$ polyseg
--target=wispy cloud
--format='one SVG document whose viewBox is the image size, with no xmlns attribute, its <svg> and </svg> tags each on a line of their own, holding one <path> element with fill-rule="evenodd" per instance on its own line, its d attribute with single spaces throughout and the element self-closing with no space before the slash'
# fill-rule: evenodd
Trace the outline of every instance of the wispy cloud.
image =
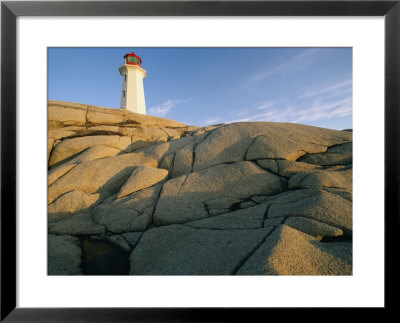
<svg viewBox="0 0 400 323">
<path fill-rule="evenodd" d="M 346 97 L 346 98 L 338 100 L 333 101 L 328 103 L 321 103 L 318 101 L 314 102 L 311 108 L 299 110 L 295 117 L 295 120 L 292 122 L 298 122 L 298 123 L 310 121 L 320 120 L 324 119 L 324 120 L 336 117 L 343 117 L 348 116 L 352 114 L 352 97 Z"/>
<path fill-rule="evenodd" d="M 222 117 L 217 117 L 215 118 L 211 118 L 206 120 L 201 124 L 206 125 L 210 125 L 215 124 L 223 119 Z"/>
<path fill-rule="evenodd" d="M 271 102 L 266 102 L 257 107 L 256 106 L 256 110 L 265 110 L 270 108 L 275 105 L 275 102 L 269 101 Z"/>
<path fill-rule="evenodd" d="M 311 106 L 304 108 L 295 108 L 292 106 L 276 106 L 276 107 L 264 110 L 260 113 L 249 114 L 226 122 L 229 123 L 244 121 L 259 121 L 282 122 L 305 123 L 317 120 L 324 120 L 336 117 L 345 117 L 352 114 L 352 97 L 346 97 L 346 98 L 325 103 L 321 103 L 320 100 L 315 100 Z M 257 107 L 256 109 L 252 111 L 257 111 Z"/>
<path fill-rule="evenodd" d="M 234 111 L 234 113 L 235 115 L 240 116 L 246 115 L 250 112 L 250 108 L 248 107 L 247 107 Z"/>
<path fill-rule="evenodd" d="M 174 107 L 182 103 L 185 103 L 191 101 L 189 100 L 182 100 L 179 99 L 175 100 L 168 100 L 164 102 L 159 105 L 151 107 L 148 110 L 149 114 L 155 115 L 158 116 L 164 116 Z"/>
<path fill-rule="evenodd" d="M 332 84 L 328 86 L 323 87 L 319 86 L 312 89 L 310 89 L 306 90 L 303 94 L 298 97 L 300 98 L 306 98 L 318 96 L 322 94 L 337 94 L 337 95 L 349 92 L 352 88 L 352 80 L 347 80 L 341 82 Z"/>
<path fill-rule="evenodd" d="M 279 62 L 274 62 L 266 65 L 261 68 L 250 76 L 247 82 L 245 82 L 245 85 L 249 86 L 261 80 L 275 75 L 279 73 L 289 73 L 310 67 L 310 65 L 314 64 L 321 56 L 321 49 L 315 48 L 308 48 L 290 57 L 285 57 Z"/>
<path fill-rule="evenodd" d="M 235 115 L 236 119 L 232 121 L 228 121 L 228 123 L 236 122 L 241 121 L 247 121 L 252 113 L 254 113 L 254 110 L 261 110 L 269 108 L 275 104 L 272 102 L 267 102 L 260 104 L 258 107 L 254 108 L 246 107 L 235 110 L 232 111 L 231 115 Z M 201 123 L 201 125 L 210 125 L 215 124 L 218 122 L 222 122 L 226 123 L 226 116 L 224 117 L 213 117 L 208 119 Z"/>
</svg>

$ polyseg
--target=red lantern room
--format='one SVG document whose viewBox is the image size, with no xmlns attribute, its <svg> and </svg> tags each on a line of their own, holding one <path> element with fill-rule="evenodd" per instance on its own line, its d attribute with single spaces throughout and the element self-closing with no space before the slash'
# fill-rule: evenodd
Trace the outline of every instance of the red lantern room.
<svg viewBox="0 0 400 323">
<path fill-rule="evenodd" d="M 124 60 L 125 64 L 132 65 L 136 65 L 140 67 L 141 67 L 142 59 L 133 52 L 132 52 L 130 53 L 129 53 L 124 56 Z"/>
</svg>

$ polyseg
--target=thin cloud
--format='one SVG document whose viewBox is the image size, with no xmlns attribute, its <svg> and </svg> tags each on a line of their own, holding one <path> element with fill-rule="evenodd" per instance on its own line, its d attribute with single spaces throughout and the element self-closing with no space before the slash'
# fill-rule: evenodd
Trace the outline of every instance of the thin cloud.
<svg viewBox="0 0 400 323">
<path fill-rule="evenodd" d="M 344 117 L 348 116 L 352 114 L 352 97 L 348 97 L 343 99 L 323 104 L 321 104 L 318 102 L 314 102 L 314 104 L 311 108 L 300 110 L 296 117 L 296 118 L 293 122 L 300 122 L 320 120 L 324 119 L 324 120 L 336 117 Z"/>
<path fill-rule="evenodd" d="M 216 117 L 218 118 L 213 118 L 205 120 L 202 124 L 206 125 L 210 125 L 215 124 L 223 119 L 220 117 Z"/>
<path fill-rule="evenodd" d="M 338 94 L 346 93 L 351 90 L 352 82 L 352 80 L 347 80 L 342 82 L 341 82 L 329 85 L 330 86 L 322 87 L 318 87 L 305 91 L 301 96 L 300 94 L 299 98 L 306 98 L 318 96 L 322 94 L 335 94 L 335 92 L 338 92 Z"/>
<path fill-rule="evenodd" d="M 259 112 L 259 113 L 255 115 L 253 114 L 254 110 L 265 110 L 270 108 L 275 105 L 275 102 L 269 101 L 270 102 L 265 102 L 254 108 L 248 108 L 250 107 L 243 108 L 234 112 L 234 115 L 238 118 L 228 121 L 224 121 L 227 123 L 231 123 L 243 121 L 251 121 L 252 118 L 255 118 L 259 116 L 262 116 L 269 113 L 265 113 Z"/>
<path fill-rule="evenodd" d="M 148 110 L 149 114 L 150 114 L 158 116 L 164 116 L 173 108 L 178 105 L 182 103 L 188 102 L 190 100 L 181 100 L 177 99 L 179 100 L 168 100 L 159 105 L 151 107 Z"/>
<path fill-rule="evenodd" d="M 305 69 L 309 67 L 317 61 L 320 57 L 321 49 L 315 48 L 309 48 L 311 49 L 306 49 L 286 59 L 282 62 L 275 65 L 269 64 L 265 66 L 253 74 L 246 83 L 247 86 L 251 85 L 263 79 L 270 77 L 279 73 L 290 73 L 298 70 Z"/>
<path fill-rule="evenodd" d="M 324 120 L 339 117 L 344 117 L 352 115 L 352 97 L 346 97 L 346 98 L 326 103 L 321 103 L 320 100 L 316 100 L 310 108 L 297 108 L 295 109 L 291 106 L 276 107 L 276 108 L 266 110 L 261 113 L 257 113 L 228 121 L 226 123 L 253 121 L 285 122 L 299 123 L 303 123 L 318 120 Z"/>
<path fill-rule="evenodd" d="M 250 108 L 246 107 L 247 108 L 243 108 L 239 110 L 236 110 L 234 113 L 235 115 L 240 116 L 247 115 L 251 110 Z"/>
<path fill-rule="evenodd" d="M 275 102 L 266 102 L 260 105 L 261 106 L 256 107 L 256 110 L 265 110 L 270 108 L 275 105 Z"/>
<path fill-rule="evenodd" d="M 352 96 L 352 86 L 348 86 L 350 87 L 344 88 L 340 90 L 339 89 L 334 91 L 330 93 L 327 93 L 325 97 L 328 99 L 335 97 L 341 96 L 345 96 L 349 95 Z"/>
</svg>

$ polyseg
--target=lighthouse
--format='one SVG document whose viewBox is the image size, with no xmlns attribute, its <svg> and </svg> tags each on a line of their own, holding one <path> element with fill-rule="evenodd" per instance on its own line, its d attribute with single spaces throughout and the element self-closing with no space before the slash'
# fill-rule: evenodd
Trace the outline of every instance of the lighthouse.
<svg viewBox="0 0 400 323">
<path fill-rule="evenodd" d="M 119 68 L 119 71 L 123 78 L 122 86 L 121 101 L 120 108 L 128 110 L 137 113 L 146 114 L 146 110 L 144 93 L 143 80 L 146 76 L 146 71 L 141 67 L 142 59 L 133 52 L 124 55 L 124 65 Z"/>
</svg>

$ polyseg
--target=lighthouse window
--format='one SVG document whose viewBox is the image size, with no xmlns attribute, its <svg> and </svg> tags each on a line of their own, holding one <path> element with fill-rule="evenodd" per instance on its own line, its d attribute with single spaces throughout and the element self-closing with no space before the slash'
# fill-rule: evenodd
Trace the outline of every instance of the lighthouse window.
<svg viewBox="0 0 400 323">
<path fill-rule="evenodd" d="M 125 74 L 124 77 L 125 83 L 127 80 L 127 76 Z"/>
<path fill-rule="evenodd" d="M 121 91 L 123 92 L 123 98 L 125 98 L 125 90 Z"/>
<path fill-rule="evenodd" d="M 139 60 L 135 57 L 128 57 L 129 62 L 137 64 L 139 64 Z"/>
</svg>

